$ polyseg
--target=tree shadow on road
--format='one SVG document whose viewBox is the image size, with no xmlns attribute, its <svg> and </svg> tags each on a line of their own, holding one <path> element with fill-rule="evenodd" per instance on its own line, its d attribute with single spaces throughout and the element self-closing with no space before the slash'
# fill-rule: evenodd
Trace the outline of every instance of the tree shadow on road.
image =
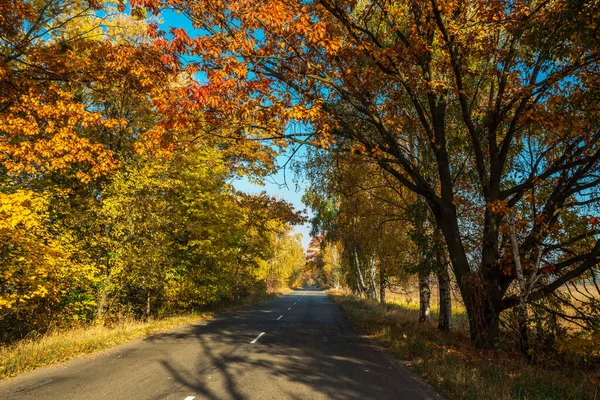
<svg viewBox="0 0 600 400">
<path fill-rule="evenodd" d="M 372 348 L 371 344 L 353 333 L 348 322 L 314 321 L 278 322 L 265 308 L 255 307 L 250 310 L 237 312 L 226 318 L 205 324 L 194 325 L 183 331 L 147 339 L 155 342 L 192 341 L 197 345 L 196 351 L 188 356 L 195 358 L 193 363 L 175 361 L 181 360 L 182 354 L 174 354 L 160 361 L 162 365 L 185 392 L 207 399 L 248 399 L 281 398 L 374 399 L 425 398 L 422 387 L 415 383 L 413 378 L 391 366 L 380 351 Z M 310 314 L 339 313 L 330 302 L 314 305 Z M 249 343 L 261 330 L 267 333 L 256 344 Z M 323 311 L 314 309 L 323 306 Z"/>
</svg>

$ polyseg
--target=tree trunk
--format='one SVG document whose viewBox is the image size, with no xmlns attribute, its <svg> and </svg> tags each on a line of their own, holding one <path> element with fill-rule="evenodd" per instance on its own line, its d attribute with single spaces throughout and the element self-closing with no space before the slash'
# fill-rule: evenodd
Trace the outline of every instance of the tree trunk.
<svg viewBox="0 0 600 400">
<path fill-rule="evenodd" d="M 385 278 L 385 271 L 383 263 L 380 263 L 379 278 L 379 283 L 380 291 L 379 289 L 380 299 L 380 304 L 385 304 L 386 301 L 385 296 L 386 285 Z"/>
<path fill-rule="evenodd" d="M 371 257 L 369 265 L 370 284 L 370 288 L 371 298 L 375 300 L 377 300 L 379 296 L 378 293 L 378 286 L 376 282 L 377 268 L 376 258 L 375 257 Z"/>
<path fill-rule="evenodd" d="M 100 292 L 100 299 L 99 299 L 96 311 L 96 321 L 101 321 L 104 317 L 106 311 L 108 299 L 108 287 L 110 283 L 110 276 L 108 276 Z"/>
<path fill-rule="evenodd" d="M 150 315 L 151 308 L 150 307 L 150 292 L 151 291 L 147 290 L 146 303 L 145 315 L 146 319 L 149 319 Z"/>
<path fill-rule="evenodd" d="M 520 349 L 522 353 L 528 362 L 532 362 L 532 356 L 529 345 L 528 332 L 528 321 L 527 306 L 525 302 L 520 297 L 520 302 L 518 310 L 519 315 L 518 322 L 520 337 Z"/>
<path fill-rule="evenodd" d="M 437 225 L 434 236 L 437 247 L 436 264 L 439 298 L 439 306 L 438 329 L 445 331 L 450 331 L 452 328 L 452 310 L 451 295 L 450 278 L 448 270 L 448 261 L 446 257 L 446 253 L 442 230 Z"/>
<path fill-rule="evenodd" d="M 463 299 L 468 314 L 471 342 L 476 348 L 491 348 L 495 347 L 499 334 L 499 314 L 494 308 L 489 296 L 481 283 L 481 279 L 476 272 L 464 277 L 460 286 Z"/>
<path fill-rule="evenodd" d="M 515 270 L 519 286 L 518 321 L 520 344 L 520 350 L 529 363 L 532 359 L 529 346 L 528 331 L 528 315 L 527 306 L 528 288 L 524 276 L 516 233 L 516 225 L 517 211 L 515 206 L 511 213 L 511 224 L 510 222 L 511 231 L 510 235 L 511 239 L 513 254 Z"/>
<path fill-rule="evenodd" d="M 430 285 L 430 276 L 429 272 L 419 272 L 418 276 L 419 278 L 419 295 L 420 301 L 419 322 L 424 323 L 430 321 L 430 296 L 431 292 Z"/>
<path fill-rule="evenodd" d="M 354 291 L 354 295 L 356 295 L 358 297 L 362 297 L 362 291 L 359 283 L 358 280 L 355 283 L 353 291 Z"/>
<path fill-rule="evenodd" d="M 500 284 L 493 275 L 498 273 L 496 264 L 497 258 L 497 251 L 484 251 L 483 258 L 480 268 L 481 274 L 488 275 L 484 277 L 471 269 L 462 241 L 455 207 L 453 205 L 445 208 L 432 207 L 438 226 L 442 228 L 449 254 L 453 271 L 457 279 L 468 316 L 471 340 L 472 344 L 478 348 L 494 348 L 499 336 L 499 312 L 502 302 L 502 292 Z M 483 245 L 484 250 L 490 247 L 497 246 L 497 235 L 488 232 L 488 238 Z M 491 223 L 486 216 L 486 223 Z"/>
<path fill-rule="evenodd" d="M 106 311 L 108 299 L 108 291 L 110 286 L 111 280 L 111 270 L 109 262 L 107 260 L 106 265 L 106 269 L 105 278 L 102 286 L 100 292 L 100 299 L 99 299 L 96 311 L 96 321 L 101 321 L 104 317 Z"/>
<path fill-rule="evenodd" d="M 366 287 L 361 267 L 360 266 L 360 262 L 358 254 L 356 248 L 354 251 L 355 267 L 356 265 L 357 274 L 358 278 L 357 285 L 359 292 L 362 296 Z"/>
<path fill-rule="evenodd" d="M 439 308 L 438 329 L 445 331 L 450 331 L 452 328 L 452 317 L 451 296 L 450 279 L 447 267 L 445 267 L 437 273 L 439 292 Z"/>
</svg>

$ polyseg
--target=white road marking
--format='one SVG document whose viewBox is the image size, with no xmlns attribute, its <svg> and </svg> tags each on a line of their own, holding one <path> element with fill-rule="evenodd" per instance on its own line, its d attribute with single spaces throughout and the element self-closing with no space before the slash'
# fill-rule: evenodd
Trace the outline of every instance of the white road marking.
<svg viewBox="0 0 600 400">
<path fill-rule="evenodd" d="M 194 400 L 195 398 L 195 396 L 189 396 L 184 399 L 185 400 Z"/>
<path fill-rule="evenodd" d="M 283 316 L 284 315 L 280 315 L 277 319 L 278 320 L 280 320 Z"/>
<path fill-rule="evenodd" d="M 291 310 L 291 308 L 290 306 L 287 310 L 289 310 L 287 311 Z"/>
<path fill-rule="evenodd" d="M 266 332 L 263 332 L 259 334 L 255 339 L 250 342 L 252 344 L 256 343 L 265 333 Z"/>
</svg>

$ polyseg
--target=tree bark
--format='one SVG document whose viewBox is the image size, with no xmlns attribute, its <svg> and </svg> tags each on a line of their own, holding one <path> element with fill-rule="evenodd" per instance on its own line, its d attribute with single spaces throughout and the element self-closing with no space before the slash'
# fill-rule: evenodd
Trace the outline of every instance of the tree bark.
<svg viewBox="0 0 600 400">
<path fill-rule="evenodd" d="M 434 237 L 437 249 L 436 260 L 436 273 L 438 282 L 439 306 L 438 329 L 445 331 L 451 331 L 452 327 L 452 306 L 451 295 L 450 278 L 448 270 L 448 261 L 446 257 L 446 247 L 444 241 L 442 230 L 437 226 L 436 227 Z"/>
<path fill-rule="evenodd" d="M 108 275 L 100 292 L 100 299 L 99 299 L 96 311 L 96 321 L 101 321 L 104 317 L 106 311 L 108 299 L 108 288 L 110 284 L 110 275 Z"/>
<path fill-rule="evenodd" d="M 450 279 L 447 267 L 445 265 L 442 270 L 437 273 L 439 293 L 439 308 L 438 329 L 445 331 L 451 331 L 452 327 L 452 311 Z"/>
<path fill-rule="evenodd" d="M 386 300 L 385 295 L 386 286 L 385 277 L 385 269 L 383 263 L 380 263 L 379 278 L 379 284 L 380 288 L 379 292 L 380 298 L 380 304 L 385 304 Z"/>
<path fill-rule="evenodd" d="M 354 253 L 355 264 L 358 278 L 357 282 L 357 286 L 358 290 L 361 295 L 363 294 L 366 287 L 361 267 L 360 266 L 360 262 L 357 250 L 355 248 Z"/>
<path fill-rule="evenodd" d="M 369 264 L 370 286 L 371 299 L 377 300 L 379 296 L 378 293 L 378 286 L 376 282 L 377 268 L 376 262 L 376 258 L 375 257 L 371 257 Z"/>
<path fill-rule="evenodd" d="M 498 274 L 495 256 L 496 252 L 484 252 L 479 272 L 474 272 L 469 264 L 463 244 L 458 223 L 458 219 L 454 205 L 449 205 L 445 207 L 432 207 L 437 224 L 442 230 L 447 247 L 453 271 L 457 279 L 462 298 L 468 314 L 471 342 L 477 348 L 494 348 L 499 336 L 499 311 L 502 305 L 502 292 L 501 285 L 496 275 Z M 493 243 L 488 240 L 483 246 L 497 246 L 497 242 Z M 497 238 L 497 235 L 490 234 L 489 236 Z"/>
<path fill-rule="evenodd" d="M 517 212 L 516 207 L 511 211 L 510 235 L 514 261 L 515 271 L 519 285 L 518 321 L 520 349 L 528 362 L 531 362 L 532 358 L 529 345 L 528 332 L 528 319 L 527 302 L 528 290 L 523 271 L 516 232 L 516 224 Z"/>
<path fill-rule="evenodd" d="M 96 321 L 101 321 L 104 317 L 106 311 L 108 300 L 108 291 L 110 286 L 111 280 L 111 270 L 110 263 L 108 260 L 106 263 L 105 270 L 106 272 L 104 281 L 100 291 L 100 299 L 99 299 L 96 311 Z"/>
<path fill-rule="evenodd" d="M 461 292 L 467 311 L 469 323 L 471 343 L 478 348 L 491 348 L 495 347 L 499 334 L 499 314 L 494 308 L 487 291 L 482 284 L 481 279 L 478 273 L 473 273 L 462 278 L 460 285 Z"/>
<path fill-rule="evenodd" d="M 419 278 L 419 296 L 420 300 L 419 321 L 421 323 L 430 322 L 430 296 L 431 292 L 430 285 L 430 276 L 429 272 L 419 272 L 418 276 Z"/>
<path fill-rule="evenodd" d="M 151 291 L 147 290 L 146 297 L 146 304 L 145 315 L 146 319 L 149 319 L 150 315 L 151 308 L 150 307 L 151 303 L 150 302 L 150 292 Z"/>
</svg>

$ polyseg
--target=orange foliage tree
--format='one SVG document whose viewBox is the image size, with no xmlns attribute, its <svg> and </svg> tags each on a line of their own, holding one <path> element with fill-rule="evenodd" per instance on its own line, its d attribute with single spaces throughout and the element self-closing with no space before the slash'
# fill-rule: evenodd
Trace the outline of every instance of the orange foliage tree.
<svg viewBox="0 0 600 400">
<path fill-rule="evenodd" d="M 598 119 L 600 12 L 598 3 L 575 0 L 557 2 L 484 0 L 454 1 L 268 0 L 136 0 L 131 3 L 158 13 L 163 6 L 181 11 L 201 33 L 193 36 L 182 30 L 175 31 L 171 40 L 159 39 L 165 49 L 196 57 L 189 67 L 205 70 L 208 79 L 192 94 L 215 123 L 231 129 L 231 135 L 277 140 L 302 139 L 317 145 L 365 154 L 402 184 L 425 199 L 442 231 L 469 316 L 472 340 L 478 347 L 494 346 L 499 333 L 499 314 L 518 302 L 509 289 L 516 278 L 507 233 L 507 210 L 517 206 L 522 217 L 518 237 L 525 275 L 544 273 L 528 297 L 532 302 L 596 268 L 600 258 L 599 232 L 588 217 L 598 205 L 600 142 Z M 301 139 L 285 130 L 293 121 L 306 128 Z M 433 160 L 434 180 L 428 177 L 423 160 Z M 569 229 L 571 220 L 578 220 L 577 229 Z"/>
<path fill-rule="evenodd" d="M 230 183 L 237 175 L 258 179 L 272 170 L 277 147 L 260 142 L 223 138 L 237 133 L 236 128 L 211 127 L 211 116 L 204 113 L 204 99 L 211 93 L 194 81 L 194 66 L 183 68 L 174 48 L 162 46 L 157 21 L 140 9 L 127 10 L 123 1 L 68 0 L 0 1 L 0 342 L 12 342 L 34 331 L 42 333 L 50 327 L 106 320 L 121 316 L 154 316 L 176 311 L 186 311 L 211 303 L 245 296 L 264 290 L 265 279 L 259 268 L 286 249 L 282 246 L 272 250 L 272 235 L 288 232 L 290 224 L 302 220 L 289 204 L 263 195 L 247 195 L 237 192 Z"/>
<path fill-rule="evenodd" d="M 0 339 L 23 336 L 31 330 L 86 319 L 95 306 L 94 288 L 98 281 L 97 266 L 85 248 L 85 213 L 99 193 L 109 174 L 134 155 L 136 146 L 160 121 L 155 103 L 175 88 L 176 67 L 160 58 L 164 53 L 147 36 L 147 22 L 125 15 L 112 3 L 78 0 L 49 0 L 37 1 L 0 1 L 0 187 L 2 255 L 0 281 L 0 317 L 3 321 Z"/>
</svg>

